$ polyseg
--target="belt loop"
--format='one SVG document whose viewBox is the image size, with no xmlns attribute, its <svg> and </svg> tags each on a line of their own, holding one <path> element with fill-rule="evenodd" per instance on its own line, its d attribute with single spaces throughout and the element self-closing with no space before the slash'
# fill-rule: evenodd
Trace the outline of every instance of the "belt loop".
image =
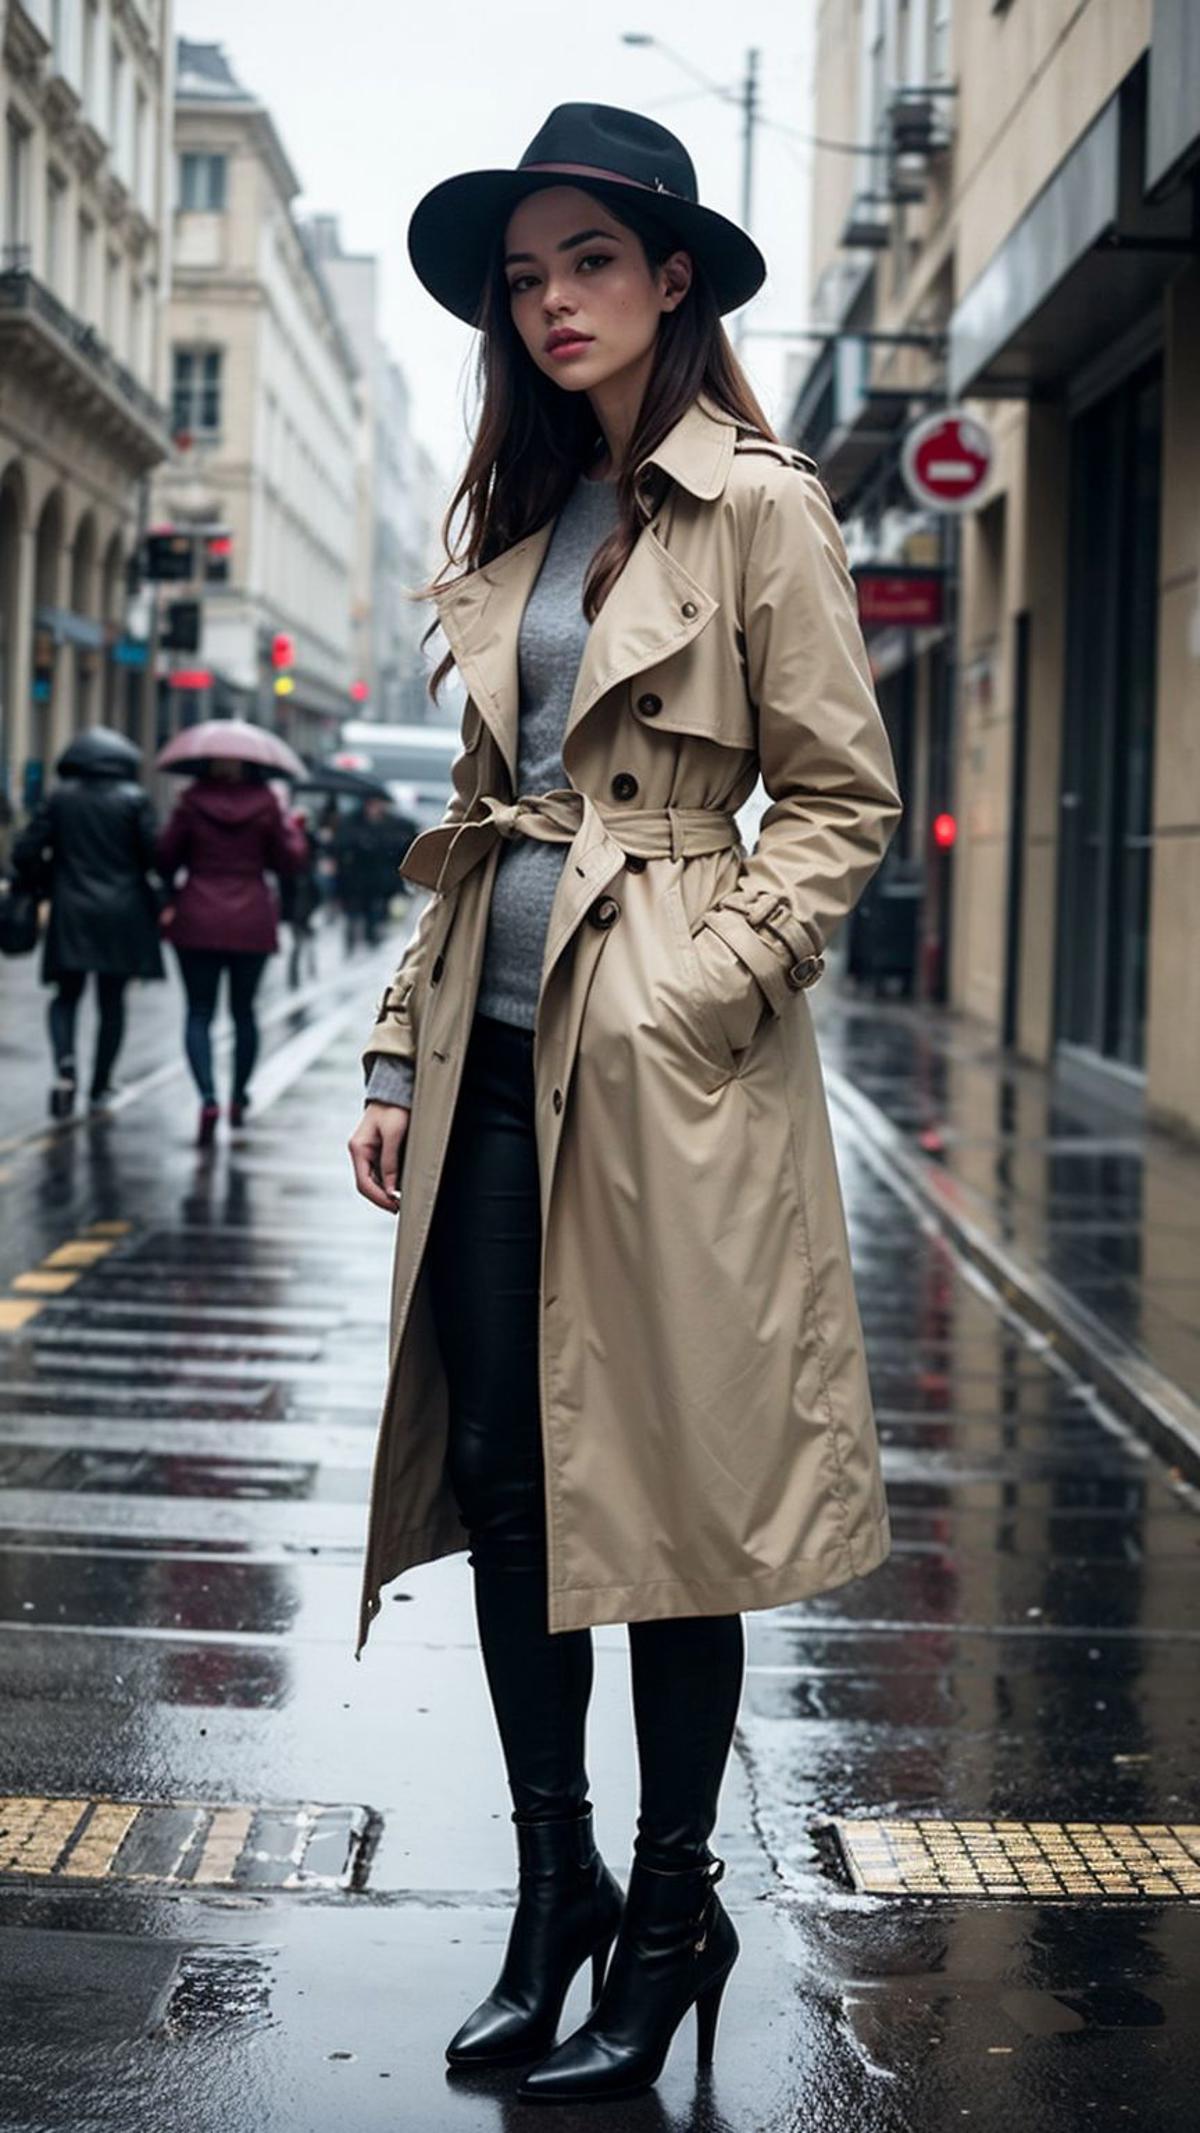
<svg viewBox="0 0 1200 2133">
<path fill-rule="evenodd" d="M 673 806 L 668 806 L 667 811 L 670 830 L 670 856 L 675 860 L 681 859 L 685 856 L 683 831 L 679 816 L 679 810 Z"/>
</svg>

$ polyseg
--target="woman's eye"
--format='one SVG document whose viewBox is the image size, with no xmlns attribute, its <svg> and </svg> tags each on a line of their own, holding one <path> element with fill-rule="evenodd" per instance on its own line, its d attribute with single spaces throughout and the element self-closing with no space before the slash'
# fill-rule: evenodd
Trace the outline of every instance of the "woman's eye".
<svg viewBox="0 0 1200 2133">
<path fill-rule="evenodd" d="M 610 262 L 612 255 L 586 255 L 579 263 L 581 267 L 593 265 L 602 266 Z"/>
<path fill-rule="evenodd" d="M 510 297 L 521 293 L 526 283 L 530 282 L 534 277 L 526 275 L 515 277 L 509 284 L 509 291 Z"/>
</svg>

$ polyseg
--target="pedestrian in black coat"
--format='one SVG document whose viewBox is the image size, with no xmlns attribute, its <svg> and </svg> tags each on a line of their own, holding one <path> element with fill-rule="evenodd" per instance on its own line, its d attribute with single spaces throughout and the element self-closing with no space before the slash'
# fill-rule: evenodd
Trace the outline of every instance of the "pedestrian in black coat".
<svg viewBox="0 0 1200 2133">
<path fill-rule="evenodd" d="M 158 934 L 159 894 L 153 880 L 156 817 L 149 796 L 135 780 L 141 753 L 121 735 L 96 727 L 77 737 L 57 762 L 60 779 L 13 844 L 12 863 L 16 883 L 50 896 L 50 915 L 41 964 L 42 980 L 56 988 L 47 1016 L 56 1074 L 50 1097 L 51 1115 L 66 1118 L 74 1107 L 76 1088 L 75 1037 L 77 1011 L 89 972 L 96 980 L 99 1020 L 90 1091 L 91 1105 L 101 1107 L 112 1097 L 111 1076 L 124 1034 L 124 992 L 130 978 L 161 979 L 165 975 Z"/>
</svg>

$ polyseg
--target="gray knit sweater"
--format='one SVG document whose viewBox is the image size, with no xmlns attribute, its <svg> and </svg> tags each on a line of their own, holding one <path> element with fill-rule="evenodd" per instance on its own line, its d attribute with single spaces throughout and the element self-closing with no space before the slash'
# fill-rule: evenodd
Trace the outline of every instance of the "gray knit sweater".
<svg viewBox="0 0 1200 2133">
<path fill-rule="evenodd" d="M 560 757 L 563 731 L 589 628 L 582 609 L 582 592 L 593 554 L 616 524 L 616 483 L 579 479 L 562 509 L 520 623 L 518 646 L 520 689 L 517 796 L 565 788 L 568 780 Z M 567 847 L 518 835 L 503 845 L 494 880 L 476 1009 L 482 1014 L 532 1030 L 535 1024 L 546 930 Z M 413 1067 L 380 1055 L 373 1064 L 365 1099 L 411 1105 Z"/>
</svg>

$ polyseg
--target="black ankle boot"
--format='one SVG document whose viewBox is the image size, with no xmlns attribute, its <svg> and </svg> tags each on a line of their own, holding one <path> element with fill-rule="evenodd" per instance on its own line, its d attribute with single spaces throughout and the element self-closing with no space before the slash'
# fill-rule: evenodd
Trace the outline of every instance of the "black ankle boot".
<svg viewBox="0 0 1200 2133">
<path fill-rule="evenodd" d="M 673 2034 L 690 2007 L 696 2004 L 698 2064 L 710 2063 L 721 1996 L 740 1947 L 737 1933 L 715 1890 L 725 1863 L 713 1857 L 706 1865 L 671 1873 L 653 1869 L 634 1858 L 621 1925 L 599 2001 L 583 2025 L 526 2075 L 516 2093 L 521 2101 L 568 2102 L 624 2098 L 640 2092 L 659 2078 Z"/>
<path fill-rule="evenodd" d="M 513 1817 L 517 1832 L 519 1860 L 518 1903 L 500 1976 L 491 1994 L 463 2023 L 445 2050 L 451 2065 L 480 2066 L 534 2060 L 551 2047 L 566 1996 L 577 1971 L 590 1957 L 593 1965 L 593 2000 L 599 1994 L 604 1967 L 621 1919 L 622 1891 L 595 1847 L 592 1809 L 577 1817 L 538 1821 Z"/>
</svg>

